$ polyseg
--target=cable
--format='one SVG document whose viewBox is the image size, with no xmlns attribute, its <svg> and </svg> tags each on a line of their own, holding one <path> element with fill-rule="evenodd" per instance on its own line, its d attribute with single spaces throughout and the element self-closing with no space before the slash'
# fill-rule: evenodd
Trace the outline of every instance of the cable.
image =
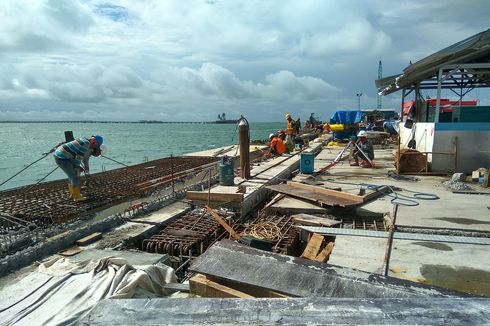
<svg viewBox="0 0 490 326">
<path fill-rule="evenodd" d="M 99 155 L 109 160 L 124 166 L 127 167 L 128 167 L 130 166 L 123 163 L 108 157 L 104 155 Z"/>
<path fill-rule="evenodd" d="M 29 191 L 34 187 L 40 183 L 44 180 L 50 175 L 54 172 L 60 167 L 58 166 L 56 166 L 56 167 L 42 178 L 36 183 L 32 185 L 28 188 L 24 190 L 23 189 L 23 193 L 25 193 Z"/>
<path fill-rule="evenodd" d="M 0 184 L 0 188 L 2 186 L 9 181 L 27 169 L 36 163 L 40 161 L 46 157 L 50 154 L 50 152 L 48 153 L 43 153 L 43 156 L 35 161 L 31 163 L 21 170 L 6 180 Z"/>
</svg>

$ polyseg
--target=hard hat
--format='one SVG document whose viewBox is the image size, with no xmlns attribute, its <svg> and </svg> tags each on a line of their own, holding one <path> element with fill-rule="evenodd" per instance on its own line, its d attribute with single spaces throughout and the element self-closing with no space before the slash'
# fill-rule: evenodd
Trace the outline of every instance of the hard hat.
<svg viewBox="0 0 490 326">
<path fill-rule="evenodd" d="M 98 146 L 99 148 L 103 143 L 103 137 L 99 135 L 93 135 L 92 137 L 96 139 Z"/>
<path fill-rule="evenodd" d="M 291 118 L 290 112 L 289 114 L 288 112 L 285 116 L 285 118 L 286 120 L 290 118 Z"/>
<path fill-rule="evenodd" d="M 367 137 L 367 132 L 365 130 L 361 130 L 357 135 L 357 137 Z"/>
<path fill-rule="evenodd" d="M 273 138 L 275 136 L 272 132 L 269 136 L 269 139 Z"/>
<path fill-rule="evenodd" d="M 282 135 L 285 134 L 284 130 L 279 130 L 278 133 L 278 135 Z"/>
</svg>

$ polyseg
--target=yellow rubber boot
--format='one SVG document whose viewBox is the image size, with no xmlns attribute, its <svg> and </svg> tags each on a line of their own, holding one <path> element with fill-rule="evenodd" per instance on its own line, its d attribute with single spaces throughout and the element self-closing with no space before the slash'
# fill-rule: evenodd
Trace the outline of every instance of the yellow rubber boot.
<svg viewBox="0 0 490 326">
<path fill-rule="evenodd" d="M 74 186 L 72 187 L 73 195 L 73 200 L 76 202 L 81 202 L 86 200 L 88 199 L 81 194 L 81 190 L 80 186 Z"/>
<path fill-rule="evenodd" d="M 73 199 L 73 188 L 71 184 L 68 184 L 69 195 L 69 199 Z"/>
</svg>

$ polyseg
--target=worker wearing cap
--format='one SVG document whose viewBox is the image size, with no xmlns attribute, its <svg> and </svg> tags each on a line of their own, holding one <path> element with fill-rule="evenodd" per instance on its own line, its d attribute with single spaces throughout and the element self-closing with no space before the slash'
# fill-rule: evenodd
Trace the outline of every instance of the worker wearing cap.
<svg viewBox="0 0 490 326">
<path fill-rule="evenodd" d="M 271 133 L 269 136 L 270 144 L 269 149 L 269 153 L 267 154 L 278 155 L 282 155 L 286 150 L 286 146 L 280 137 L 276 136 L 275 134 Z"/>
<path fill-rule="evenodd" d="M 55 162 L 64 172 L 68 176 L 69 180 L 68 186 L 71 198 L 77 202 L 87 200 L 81 193 L 79 174 L 83 169 L 85 176 L 89 176 L 89 160 L 90 156 L 100 156 L 101 152 L 100 147 L 103 142 L 103 137 L 96 135 L 91 137 L 82 137 L 57 147 L 54 153 Z"/>
<path fill-rule="evenodd" d="M 367 138 L 367 132 L 364 130 L 360 130 L 357 136 L 358 138 L 357 144 L 358 148 L 356 147 L 353 153 L 353 157 L 356 163 L 351 163 L 351 166 L 373 167 L 371 163 L 374 159 L 374 149 L 372 144 Z"/>
<path fill-rule="evenodd" d="M 294 142 L 293 140 L 296 133 L 295 122 L 292 118 L 290 112 L 285 115 L 286 122 L 287 120 L 286 133 L 286 147 L 290 153 L 291 152 L 292 152 L 294 148 Z"/>
</svg>

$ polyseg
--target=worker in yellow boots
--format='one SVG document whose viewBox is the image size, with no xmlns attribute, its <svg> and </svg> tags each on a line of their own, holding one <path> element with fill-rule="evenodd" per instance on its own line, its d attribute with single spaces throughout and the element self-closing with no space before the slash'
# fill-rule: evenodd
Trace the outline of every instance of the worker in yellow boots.
<svg viewBox="0 0 490 326">
<path fill-rule="evenodd" d="M 286 133 L 286 140 L 285 142 L 287 151 L 291 153 L 294 149 L 294 138 L 296 133 L 295 122 L 292 118 L 290 112 L 285 115 L 286 122 L 287 120 Z"/>
<path fill-rule="evenodd" d="M 100 156 L 101 152 L 100 147 L 103 142 L 103 137 L 97 135 L 89 137 L 82 137 L 57 147 L 54 153 L 55 162 L 64 172 L 68 176 L 69 182 L 68 186 L 70 194 L 70 198 L 77 202 L 87 200 L 81 193 L 80 180 L 80 172 L 83 171 L 85 176 L 89 176 L 89 158 L 92 156 Z"/>
</svg>

